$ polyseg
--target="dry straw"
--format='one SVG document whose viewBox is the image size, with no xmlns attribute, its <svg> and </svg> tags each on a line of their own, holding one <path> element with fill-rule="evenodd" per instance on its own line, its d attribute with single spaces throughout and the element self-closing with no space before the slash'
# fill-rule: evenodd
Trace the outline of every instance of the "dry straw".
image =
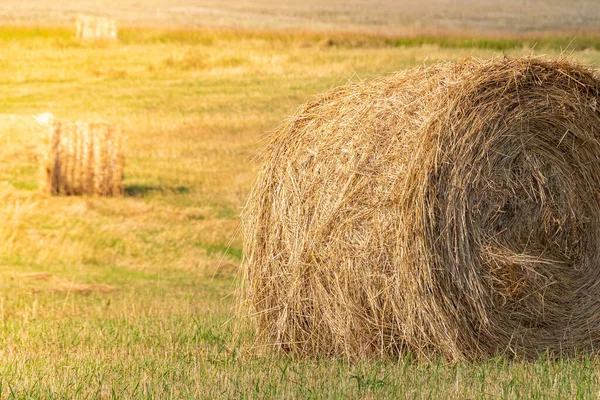
<svg viewBox="0 0 600 400">
<path fill-rule="evenodd" d="M 485 61 L 473 59 L 410 70 L 377 80 L 335 88 L 305 105 L 296 116 L 277 130 L 265 154 L 266 161 L 242 214 L 245 243 L 244 281 L 247 302 L 257 323 L 260 340 L 295 354 L 330 355 L 356 358 L 363 357 L 443 354 L 450 359 L 473 359 L 501 354 L 529 358 L 542 353 L 565 354 L 596 349 L 600 343 L 600 79 L 590 70 L 563 59 L 554 60 L 501 58 Z"/>
<path fill-rule="evenodd" d="M 116 21 L 106 18 L 96 16 L 84 15 L 79 15 L 76 20 L 76 38 L 80 40 L 111 40 L 115 41 L 118 40 L 118 33 Z"/>
<path fill-rule="evenodd" d="M 44 169 L 45 191 L 55 195 L 80 195 L 84 194 L 106 196 L 122 195 L 123 190 L 122 186 L 124 158 L 122 146 L 123 142 L 121 128 L 102 123 L 72 122 L 62 122 L 54 120 L 50 124 L 47 157 Z"/>
</svg>

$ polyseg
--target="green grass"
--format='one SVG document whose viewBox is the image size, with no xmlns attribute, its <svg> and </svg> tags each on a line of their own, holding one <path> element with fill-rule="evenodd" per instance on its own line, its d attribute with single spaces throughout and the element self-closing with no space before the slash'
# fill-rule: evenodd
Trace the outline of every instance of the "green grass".
<svg viewBox="0 0 600 400">
<path fill-rule="evenodd" d="M 211 46 L 250 41 L 273 47 L 291 46 L 312 47 L 356 48 L 409 47 L 431 45 L 449 49 L 483 49 L 499 51 L 532 49 L 576 51 L 589 49 L 600 50 L 600 34 L 592 33 L 553 34 L 549 33 L 524 33 L 501 36 L 497 34 L 472 37 L 459 33 L 448 35 L 411 34 L 407 35 L 384 35 L 366 32 L 312 31 L 290 31 L 239 29 L 223 28 L 219 29 L 203 28 L 188 29 L 178 28 L 135 28 L 125 27 L 119 30 L 119 41 L 125 45 L 164 45 Z M 83 43 L 74 39 L 72 29 L 61 27 L 39 27 L 13 26 L 0 29 L 0 44 L 18 43 L 33 48 L 51 43 L 56 48 L 109 48 L 115 45 L 111 42 Z M 196 59 L 197 64 L 190 60 L 186 67 L 191 69 L 215 67 L 200 59 Z M 243 62 L 243 58 L 231 56 L 224 58 L 223 66 L 236 66 Z M 165 66 L 173 66 L 175 59 L 165 59 Z"/>
<path fill-rule="evenodd" d="M 77 44 L 63 28 L 0 28 L 0 198 L 0 398 L 480 398 L 596 398 L 600 391 L 598 358 L 512 362 L 501 358 L 482 362 L 450 364 L 438 359 L 419 363 L 407 359 L 353 363 L 332 359 L 295 359 L 253 348 L 253 327 L 235 316 L 242 248 L 238 215 L 258 169 L 261 138 L 312 95 L 350 80 L 367 79 L 403 68 L 474 55 L 488 58 L 503 48 L 510 54 L 529 53 L 530 42 L 508 40 L 405 39 L 359 35 L 202 30 L 124 29 L 121 44 Z M 123 124 L 126 134 L 125 197 L 112 199 L 90 197 L 52 198 L 39 193 L 39 164 L 44 150 L 42 129 L 30 116 L 50 110 L 60 119 L 101 120 Z M 576 57 L 595 66 L 600 64 L 595 38 Z M 567 39 L 546 39 L 535 48 L 556 55 Z"/>
<path fill-rule="evenodd" d="M 573 35 L 569 36 L 548 36 L 530 37 L 526 36 L 514 38 L 491 37 L 489 38 L 474 38 L 423 36 L 395 39 L 387 39 L 387 44 L 393 46 L 411 46 L 436 45 L 442 48 L 454 49 L 465 48 L 486 49 L 500 51 L 504 51 L 518 49 L 530 49 L 564 51 L 576 51 L 590 49 L 596 50 L 600 49 L 600 36 L 590 35 Z"/>
</svg>

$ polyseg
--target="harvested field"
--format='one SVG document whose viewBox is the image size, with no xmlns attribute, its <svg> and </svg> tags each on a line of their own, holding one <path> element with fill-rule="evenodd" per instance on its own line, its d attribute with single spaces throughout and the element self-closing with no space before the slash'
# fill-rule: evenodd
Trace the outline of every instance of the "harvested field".
<svg viewBox="0 0 600 400">
<path fill-rule="evenodd" d="M 294 354 L 333 355 L 357 359 L 375 356 L 398 358 L 408 353 L 429 357 L 439 353 L 452 360 L 484 358 L 501 354 L 511 357 L 535 358 L 542 354 L 565 355 L 595 350 L 600 343 L 600 269 L 600 194 L 600 81 L 593 71 L 564 59 L 525 58 L 497 58 L 487 61 L 474 59 L 408 70 L 392 76 L 333 89 L 312 100 L 275 132 L 264 156 L 265 164 L 248 200 L 243 218 L 246 260 L 244 270 L 247 300 L 257 323 L 260 340 Z"/>
<path fill-rule="evenodd" d="M 0 21 L 9 24 L 69 24 L 80 12 L 114 18 L 127 25 L 166 26 L 209 26 L 261 28 L 348 30 L 368 30 L 382 33 L 455 32 L 499 32 L 503 33 L 557 31 L 579 33 L 583 31 L 598 30 L 600 5 L 596 0 L 575 0 L 571 2 L 556 0 L 506 0 L 501 2 L 490 0 L 457 0 L 453 1 L 425 0 L 417 2 L 406 0 L 355 0 L 351 2 L 339 0 L 328 1 L 308 0 L 302 2 L 283 0 L 276 2 L 265 0 L 242 1 L 233 0 L 149 0 L 142 2 L 134 0 L 80 0 L 74 3 L 56 0 L 32 0 L 25 2 L 14 0 L 3 0 L 4 7 L 0 12 Z"/>
<path fill-rule="evenodd" d="M 295 32 L 177 29 L 152 28 L 137 30 L 120 24 L 118 43 L 76 41 L 72 18 L 62 27 L 28 26 L 0 28 L 2 112 L 0 119 L 0 316 L 0 398 L 138 398 L 391 399 L 566 398 L 597 399 L 600 392 L 600 355 L 582 355 L 557 359 L 544 357 L 533 361 L 497 357 L 475 362 L 448 362 L 440 356 L 419 363 L 409 357 L 351 361 L 334 357 L 300 357 L 282 352 L 263 353 L 255 348 L 256 330 L 235 314 L 236 297 L 232 295 L 240 286 L 238 273 L 243 256 L 239 214 L 263 162 L 256 154 L 264 144 L 261 138 L 314 94 L 352 81 L 357 83 L 407 68 L 463 59 L 470 54 L 488 60 L 501 47 L 514 56 L 529 54 L 534 43 L 517 41 L 503 47 L 477 37 L 452 43 L 411 41 L 386 45 L 388 39 L 339 34 L 332 35 Z M 60 120 L 119 122 L 127 136 L 127 167 L 123 182 L 125 197 L 49 196 L 41 192 L 40 167 L 45 150 L 39 126 L 32 117 L 51 109 Z M 598 41 L 578 43 L 577 60 L 596 66 L 600 65 Z M 571 40 L 556 42 L 550 40 L 535 47 L 535 54 L 558 55 Z M 60 8 L 37 1 L 23 15 L 49 17 Z M 77 8 L 76 13 L 96 13 L 80 4 L 59 4 Z M 238 335 L 237 325 L 248 327 Z M 33 3 L 19 3 L 24 10 Z M 105 6 L 106 16 L 115 10 Z"/>
</svg>

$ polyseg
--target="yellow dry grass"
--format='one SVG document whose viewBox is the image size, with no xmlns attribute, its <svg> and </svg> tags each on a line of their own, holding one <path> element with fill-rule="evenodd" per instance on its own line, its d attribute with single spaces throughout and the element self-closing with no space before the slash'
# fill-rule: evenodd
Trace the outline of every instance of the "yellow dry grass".
<svg viewBox="0 0 600 400">
<path fill-rule="evenodd" d="M 32 293 L 68 293 L 79 294 L 102 293 L 109 293 L 115 289 L 113 286 L 104 284 L 94 284 L 77 282 L 75 279 L 71 279 L 59 278 L 45 272 L 34 272 L 16 275 L 23 285 L 25 291 Z M 42 285 L 37 284 L 30 287 L 27 283 L 34 282 L 42 282 Z"/>
</svg>

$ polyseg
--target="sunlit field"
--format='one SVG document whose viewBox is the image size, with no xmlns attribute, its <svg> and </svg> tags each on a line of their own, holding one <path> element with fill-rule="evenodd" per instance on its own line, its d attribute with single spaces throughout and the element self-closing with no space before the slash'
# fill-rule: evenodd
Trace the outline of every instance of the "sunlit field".
<svg viewBox="0 0 600 400">
<path fill-rule="evenodd" d="M 594 398 L 600 395 L 599 360 L 591 358 L 529 362 L 495 359 L 483 362 L 450 364 L 444 361 L 372 360 L 356 363 L 330 359 L 295 359 L 253 346 L 253 324 L 236 316 L 239 265 L 243 257 L 238 216 L 260 163 L 260 148 L 266 135 L 314 94 L 332 87 L 413 66 L 473 56 L 488 57 L 499 54 L 568 54 L 583 62 L 600 66 L 599 42 L 592 37 L 535 40 L 395 39 L 374 36 L 237 30 L 123 29 L 120 43 L 78 43 L 67 28 L 0 28 L 0 305 L 0 398 L 453 398 Z M 120 198 L 76 197 L 51 197 L 40 192 L 40 161 L 47 129 L 31 117 L 49 110 L 59 119 L 121 123 L 126 135 L 125 196 Z"/>
<path fill-rule="evenodd" d="M 444 34 L 465 32 L 480 32 L 509 34 L 533 32 L 575 32 L 598 31 L 600 19 L 600 4 L 595 0 L 506 0 L 502 1 L 484 0 L 419 0 L 331 0 L 327 1 L 313 0 L 253 0 L 249 1 L 233 0 L 81 0 L 74 1 L 53 0 L 3 0 L 0 12 L 0 21 L 4 24 L 38 24 L 47 25 L 70 23 L 78 13 L 90 13 L 109 16 L 127 25 L 140 26 L 214 26 L 229 27 L 328 30 L 363 30 L 409 34 L 432 30 Z"/>
</svg>

